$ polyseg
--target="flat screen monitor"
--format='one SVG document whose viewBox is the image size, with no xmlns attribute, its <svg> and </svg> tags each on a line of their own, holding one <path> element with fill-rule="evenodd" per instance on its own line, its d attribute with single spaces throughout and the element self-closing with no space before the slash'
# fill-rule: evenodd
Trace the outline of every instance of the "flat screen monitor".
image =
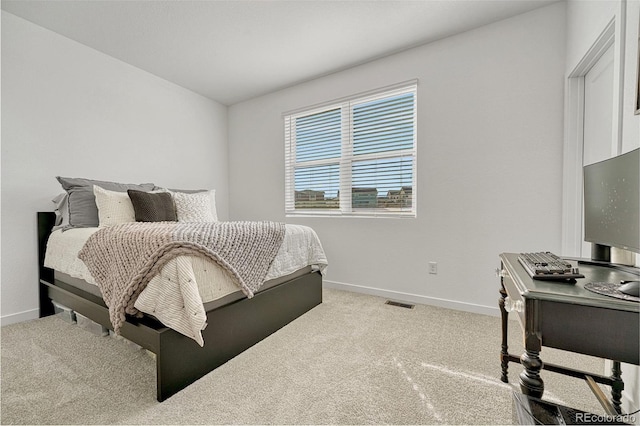
<svg viewBox="0 0 640 426">
<path fill-rule="evenodd" d="M 636 149 L 627 153 L 593 164 L 584 167 L 584 211 L 585 241 L 600 245 L 620 248 L 640 254 L 640 149 Z"/>
</svg>

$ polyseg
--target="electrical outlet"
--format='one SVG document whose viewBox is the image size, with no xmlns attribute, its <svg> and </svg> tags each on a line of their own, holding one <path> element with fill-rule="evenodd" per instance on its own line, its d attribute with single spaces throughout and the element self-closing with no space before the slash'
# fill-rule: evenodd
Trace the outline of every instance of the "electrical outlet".
<svg viewBox="0 0 640 426">
<path fill-rule="evenodd" d="M 437 262 L 429 262 L 428 265 L 428 273 L 431 274 L 437 274 Z"/>
</svg>

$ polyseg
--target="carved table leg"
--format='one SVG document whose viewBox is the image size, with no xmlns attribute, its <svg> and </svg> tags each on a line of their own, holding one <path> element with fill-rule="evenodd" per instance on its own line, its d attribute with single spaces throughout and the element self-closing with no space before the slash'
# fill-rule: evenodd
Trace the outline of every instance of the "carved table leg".
<svg viewBox="0 0 640 426">
<path fill-rule="evenodd" d="M 521 357 L 521 363 L 525 369 L 520 375 L 520 383 L 521 391 L 525 394 L 537 398 L 542 398 L 544 390 L 544 383 L 539 374 L 542 368 L 543 363 L 539 357 L 539 351 L 529 349 L 525 349 L 525 353 Z"/>
<path fill-rule="evenodd" d="M 502 370 L 501 379 L 502 382 L 508 383 L 508 367 L 509 359 L 507 335 L 508 327 L 508 313 L 505 308 L 505 301 L 507 294 L 503 286 L 499 290 L 501 296 L 499 299 L 499 307 L 501 315 L 502 333 L 502 341 L 500 357 Z"/>
<path fill-rule="evenodd" d="M 618 361 L 613 361 L 612 372 L 611 380 L 613 380 L 611 393 L 612 397 L 612 404 L 616 411 L 620 414 L 622 413 L 621 404 L 621 400 L 622 392 L 624 389 L 624 383 L 621 377 L 622 372 L 621 369 L 621 363 Z"/>
</svg>

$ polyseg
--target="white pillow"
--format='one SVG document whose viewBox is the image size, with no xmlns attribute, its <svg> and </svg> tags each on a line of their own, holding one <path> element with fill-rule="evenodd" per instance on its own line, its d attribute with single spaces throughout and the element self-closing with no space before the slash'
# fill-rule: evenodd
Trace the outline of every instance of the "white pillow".
<svg viewBox="0 0 640 426">
<path fill-rule="evenodd" d="M 113 225 L 121 223 L 132 222 L 136 222 L 133 204 L 127 192 L 107 190 L 94 184 L 93 188 L 97 207 L 98 207 L 99 225 L 100 227 Z M 158 189 L 160 190 L 146 191 L 150 193 L 171 192 L 164 189 Z"/>
<path fill-rule="evenodd" d="M 127 192 L 109 191 L 94 184 L 93 189 L 98 210 L 99 226 L 101 227 L 114 225 L 120 223 L 135 222 L 135 212 L 131 201 Z"/>
<path fill-rule="evenodd" d="M 214 222 L 218 221 L 215 199 L 215 190 L 192 193 L 176 192 L 171 192 L 176 208 L 177 218 L 179 222 Z"/>
</svg>

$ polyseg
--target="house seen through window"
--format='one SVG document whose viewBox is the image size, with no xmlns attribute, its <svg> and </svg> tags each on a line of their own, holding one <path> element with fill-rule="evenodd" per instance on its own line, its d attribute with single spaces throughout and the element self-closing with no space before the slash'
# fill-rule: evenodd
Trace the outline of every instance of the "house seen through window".
<svg viewBox="0 0 640 426">
<path fill-rule="evenodd" d="M 367 95 L 344 99 L 331 104 L 299 112 L 285 116 L 286 170 L 286 214 L 291 215 L 344 215 L 375 216 L 390 215 L 415 217 L 416 137 L 416 83 Z"/>
</svg>

